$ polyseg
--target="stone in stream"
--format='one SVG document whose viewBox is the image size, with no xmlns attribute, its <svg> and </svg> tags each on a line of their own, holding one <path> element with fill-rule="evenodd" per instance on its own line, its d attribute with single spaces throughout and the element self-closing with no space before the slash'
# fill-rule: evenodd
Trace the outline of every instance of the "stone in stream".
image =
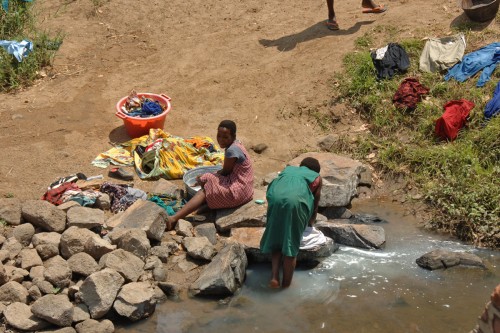
<svg viewBox="0 0 500 333">
<path fill-rule="evenodd" d="M 440 269 L 444 268 L 448 268 L 459 265 L 477 267 L 482 268 L 486 268 L 481 258 L 473 254 L 464 252 L 454 252 L 442 249 L 438 249 L 427 253 L 416 259 L 416 263 L 421 267 L 430 270 Z"/>
</svg>

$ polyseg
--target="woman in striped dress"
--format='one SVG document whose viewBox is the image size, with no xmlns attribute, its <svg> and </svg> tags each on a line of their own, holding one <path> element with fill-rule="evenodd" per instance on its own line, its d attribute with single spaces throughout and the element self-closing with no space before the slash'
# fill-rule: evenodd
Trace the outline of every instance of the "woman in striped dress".
<svg viewBox="0 0 500 333">
<path fill-rule="evenodd" d="M 242 144 L 236 140 L 236 124 L 230 120 L 224 120 L 218 125 L 217 138 L 218 144 L 225 149 L 225 154 L 223 168 L 215 173 L 207 173 L 202 175 L 197 178 L 198 183 L 202 187 L 192 199 L 187 202 L 185 206 L 174 215 L 168 217 L 167 230 L 173 229 L 178 220 L 195 211 L 205 203 L 212 209 L 231 208 L 242 205 L 252 200 L 253 196 L 253 167 L 248 153 Z"/>
</svg>

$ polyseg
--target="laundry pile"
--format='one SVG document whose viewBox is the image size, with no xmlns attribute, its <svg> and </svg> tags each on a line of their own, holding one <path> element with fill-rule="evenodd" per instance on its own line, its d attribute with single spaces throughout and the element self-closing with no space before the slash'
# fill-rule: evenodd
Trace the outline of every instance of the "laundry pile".
<svg viewBox="0 0 500 333">
<path fill-rule="evenodd" d="M 129 95 L 125 103 L 121 108 L 121 111 L 126 115 L 130 117 L 148 118 L 157 116 L 161 114 L 165 111 L 166 107 L 157 101 L 141 96 L 140 96 L 133 90 Z"/>
</svg>

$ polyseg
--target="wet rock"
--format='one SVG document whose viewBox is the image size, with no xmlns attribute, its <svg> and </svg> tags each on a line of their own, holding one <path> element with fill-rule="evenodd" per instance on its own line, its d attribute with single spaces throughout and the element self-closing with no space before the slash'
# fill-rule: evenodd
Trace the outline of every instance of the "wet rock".
<svg viewBox="0 0 500 333">
<path fill-rule="evenodd" d="M 23 248 L 22 244 L 15 238 L 14 237 L 10 237 L 4 242 L 2 246 L 2 250 L 4 250 L 8 251 L 8 258 L 11 259 L 15 259 L 18 254 L 20 253 Z"/>
<path fill-rule="evenodd" d="M 195 259 L 210 260 L 215 252 L 215 248 L 206 237 L 186 237 L 183 242 L 183 245 L 186 249 L 187 254 Z"/>
<path fill-rule="evenodd" d="M 80 275 L 86 277 L 99 270 L 99 264 L 95 261 L 93 257 L 86 253 L 82 252 L 83 253 L 77 253 L 67 260 L 69 267 L 72 272 Z"/>
<path fill-rule="evenodd" d="M 188 221 L 181 219 L 180 218 L 175 227 L 175 230 L 178 235 L 185 237 L 193 237 L 192 229 L 193 231 L 193 225 Z"/>
<path fill-rule="evenodd" d="M 194 229 L 194 236 L 197 237 L 205 237 L 209 240 L 212 245 L 216 245 L 217 243 L 217 234 L 216 229 L 213 223 L 202 223 L 204 224 L 197 225 Z"/>
<path fill-rule="evenodd" d="M 98 261 L 104 255 L 113 251 L 116 249 L 116 245 L 112 245 L 108 240 L 101 238 L 98 234 L 94 234 L 88 238 L 84 245 L 84 251 Z"/>
<path fill-rule="evenodd" d="M 374 224 L 381 223 L 388 223 L 387 221 L 377 216 L 369 214 L 355 214 L 351 217 L 350 218 L 349 223 L 364 224 L 369 224 L 376 223 Z"/>
<path fill-rule="evenodd" d="M 111 228 L 126 229 L 131 229 L 138 228 L 145 231 L 149 239 L 160 241 L 165 230 L 167 217 L 166 211 L 151 201 L 138 200 L 122 214 L 115 215 L 106 221 L 106 225 Z"/>
<path fill-rule="evenodd" d="M 104 212 L 99 209 L 95 209 L 87 207 L 76 206 L 71 208 L 67 212 L 67 226 L 69 227 L 73 226 L 81 228 L 90 229 L 97 227 L 101 227 L 104 223 L 105 219 Z"/>
<path fill-rule="evenodd" d="M 70 227 L 62 233 L 60 241 L 60 252 L 63 258 L 68 259 L 73 255 L 80 252 L 84 252 L 84 247 L 88 240 L 96 235 L 95 233 L 87 229 L 75 227 Z"/>
<path fill-rule="evenodd" d="M 12 233 L 12 236 L 17 240 L 24 246 L 28 246 L 31 242 L 32 238 L 35 233 L 35 230 L 32 224 L 28 223 L 24 223 L 15 227 Z"/>
<path fill-rule="evenodd" d="M 345 207 L 327 207 L 322 209 L 321 208 L 321 213 L 330 220 L 335 219 L 350 219 L 353 215 L 351 211 Z"/>
<path fill-rule="evenodd" d="M 73 323 L 77 323 L 90 319 L 90 314 L 88 308 L 85 304 L 75 304 L 73 311 Z"/>
<path fill-rule="evenodd" d="M 51 325 L 49 323 L 39 318 L 32 314 L 30 307 L 23 303 L 15 302 L 5 308 L 7 309 L 4 312 L 4 316 L 8 324 L 17 329 L 24 331 L 34 331 L 46 328 Z"/>
<path fill-rule="evenodd" d="M 66 260 L 65 260 L 60 256 L 54 256 L 44 262 L 44 278 L 48 281 L 53 285 L 59 288 L 63 288 L 69 286 L 72 276 L 72 272 Z"/>
<path fill-rule="evenodd" d="M 101 271 L 94 273 L 87 277 L 81 286 L 78 293 L 81 300 L 85 303 L 89 310 L 91 317 L 95 319 L 102 318 L 111 308 L 115 299 L 117 294 L 124 282 L 124 278 L 119 273 L 112 269 L 106 268 Z M 94 331 L 98 333 L 102 331 Z M 79 331 L 77 326 L 77 331 Z"/>
<path fill-rule="evenodd" d="M 255 153 L 260 154 L 264 152 L 268 147 L 266 144 L 262 143 L 256 145 L 251 147 L 251 148 Z"/>
<path fill-rule="evenodd" d="M 212 260 L 204 269 L 197 280 L 188 288 L 193 295 L 200 295 L 226 296 L 234 294 L 241 286 L 244 280 L 247 264 L 247 258 L 243 246 L 238 244 L 229 244 L 224 247 Z"/>
<path fill-rule="evenodd" d="M 420 267 L 430 270 L 440 269 L 444 268 L 448 268 L 459 265 L 468 266 L 472 266 L 476 267 L 485 268 L 485 266 L 481 258 L 473 254 L 464 252 L 454 252 L 442 249 L 438 249 L 427 253 L 417 259 L 416 262 Z"/>
<path fill-rule="evenodd" d="M 45 232 L 39 233 L 34 235 L 32 239 L 33 245 L 42 259 L 45 260 L 59 254 L 59 246 L 61 238 L 61 234 L 54 232 Z"/>
<path fill-rule="evenodd" d="M 111 206 L 111 201 L 110 196 L 106 193 L 101 193 L 101 195 L 97 198 L 95 203 L 94 206 L 99 209 L 104 210 L 109 210 Z"/>
<path fill-rule="evenodd" d="M 42 297 L 33 303 L 31 307 L 31 311 L 35 316 L 55 325 L 62 327 L 71 326 L 73 319 L 73 306 L 66 295 L 46 295 Z"/>
<path fill-rule="evenodd" d="M 62 232 L 65 230 L 66 224 L 66 213 L 50 203 L 43 200 L 27 200 L 22 205 L 22 218 L 26 221 L 47 231 Z"/>
<path fill-rule="evenodd" d="M 0 220 L 4 220 L 7 224 L 12 225 L 17 225 L 21 224 L 21 209 L 22 205 L 20 200 L 16 198 L 0 198 Z"/>
<path fill-rule="evenodd" d="M 131 253 L 142 259 L 146 258 L 151 248 L 150 242 L 145 231 L 140 229 L 125 229 L 123 232 L 117 233 L 117 237 L 112 239 L 112 242 L 117 245 L 118 248 L 122 249 Z"/>
<path fill-rule="evenodd" d="M 26 304 L 28 300 L 28 291 L 19 283 L 14 281 L 10 281 L 0 287 L 0 302 L 8 303 L 12 303 L 17 302 Z"/>
<path fill-rule="evenodd" d="M 154 291 L 148 282 L 133 282 L 123 286 L 120 291 L 114 303 L 113 307 L 117 313 L 122 316 L 126 317 L 132 321 L 136 321 L 149 316 L 155 311 L 156 303 L 154 299 Z"/>
<path fill-rule="evenodd" d="M 158 257 L 161 262 L 166 263 L 168 260 L 169 255 L 170 251 L 169 247 L 165 246 L 156 246 L 151 248 L 150 254 L 154 256 Z"/>
<path fill-rule="evenodd" d="M 42 260 L 35 249 L 32 249 L 26 248 L 22 250 L 21 251 L 16 260 L 16 264 L 23 269 L 28 270 L 32 268 L 32 267 L 39 266 L 43 264 Z"/>
<path fill-rule="evenodd" d="M 96 320 L 92 319 L 89 319 L 77 324 L 75 327 L 77 333 L 113 333 L 114 331 L 114 327 L 113 323 L 109 320 L 106 319 L 100 322 Z"/>
<path fill-rule="evenodd" d="M 324 235 L 333 239 L 335 243 L 341 244 L 349 246 L 367 249 L 381 249 L 385 244 L 385 230 L 380 226 L 374 225 L 350 224 L 333 222 L 327 221 L 329 222 L 319 222 L 315 224 L 316 228 L 323 232 Z"/>
<path fill-rule="evenodd" d="M 144 273 L 143 266 L 144 268 L 144 263 L 141 259 L 129 252 L 119 249 L 114 251 L 105 255 L 100 259 L 99 264 L 100 268 L 110 268 L 116 271 L 122 275 L 127 282 L 136 282 L 140 276 Z"/>
<path fill-rule="evenodd" d="M 218 231 L 223 232 L 229 231 L 233 228 L 250 227 L 260 227 L 265 226 L 267 210 L 267 205 L 258 205 L 253 200 L 237 208 L 225 209 L 217 210 L 215 224 Z M 265 197 L 265 193 L 262 190 L 254 189 L 254 197 Z"/>
</svg>

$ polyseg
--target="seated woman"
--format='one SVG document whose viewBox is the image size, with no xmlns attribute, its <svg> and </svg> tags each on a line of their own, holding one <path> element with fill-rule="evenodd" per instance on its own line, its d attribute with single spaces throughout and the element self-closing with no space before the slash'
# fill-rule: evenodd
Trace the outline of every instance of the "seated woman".
<svg viewBox="0 0 500 333">
<path fill-rule="evenodd" d="M 193 198 L 186 203 L 175 215 L 168 217 L 167 230 L 173 229 L 178 220 L 185 217 L 199 208 L 206 202 L 211 209 L 232 208 L 242 205 L 252 200 L 253 196 L 253 167 L 248 153 L 241 143 L 236 140 L 236 124 L 230 120 L 224 120 L 219 124 L 217 134 L 217 140 L 220 147 L 225 149 L 225 155 L 223 168 L 216 173 L 207 173 L 197 177 L 198 184 L 202 187 Z"/>
<path fill-rule="evenodd" d="M 268 201 L 267 220 L 266 227 L 260 243 L 260 249 L 262 253 L 272 253 L 272 274 L 269 286 L 275 288 L 280 288 L 280 266 L 283 259 L 283 277 L 281 283 L 281 287 L 286 288 L 290 286 L 296 264 L 296 258 L 298 254 L 303 233 L 308 225 L 312 227 L 316 219 L 320 197 L 322 182 L 320 175 L 320 165 L 317 159 L 307 157 L 301 162 L 299 167 L 293 166 L 286 167 L 268 187 L 266 196 Z"/>
</svg>

